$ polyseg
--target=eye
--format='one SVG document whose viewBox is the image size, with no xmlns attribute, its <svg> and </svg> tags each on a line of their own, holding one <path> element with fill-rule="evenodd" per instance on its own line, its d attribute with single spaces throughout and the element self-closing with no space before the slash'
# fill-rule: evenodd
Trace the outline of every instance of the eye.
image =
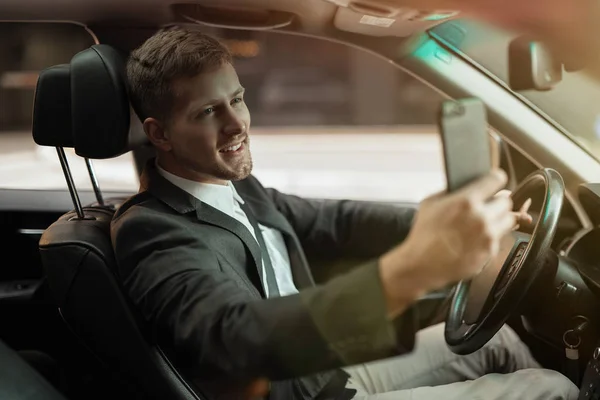
<svg viewBox="0 0 600 400">
<path fill-rule="evenodd" d="M 237 104 L 242 102 L 244 100 L 240 97 L 237 97 L 232 100 L 232 104 Z"/>
<path fill-rule="evenodd" d="M 205 115 L 209 115 L 213 113 L 214 112 L 214 108 L 213 107 L 209 107 L 202 111 L 202 114 Z"/>
</svg>

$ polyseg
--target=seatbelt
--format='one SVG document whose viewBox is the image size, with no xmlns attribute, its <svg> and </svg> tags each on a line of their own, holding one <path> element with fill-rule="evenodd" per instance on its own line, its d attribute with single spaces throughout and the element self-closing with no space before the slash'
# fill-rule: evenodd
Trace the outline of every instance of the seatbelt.
<svg viewBox="0 0 600 400">
<path fill-rule="evenodd" d="M 257 221 L 254 215 L 245 201 L 244 203 L 240 205 L 254 229 L 257 241 L 261 250 L 261 256 L 264 267 L 266 278 L 266 282 L 268 293 L 268 297 L 278 297 L 280 294 L 275 276 L 275 272 L 272 264 L 265 241 Z M 263 268 L 262 264 L 259 268 Z"/>
</svg>

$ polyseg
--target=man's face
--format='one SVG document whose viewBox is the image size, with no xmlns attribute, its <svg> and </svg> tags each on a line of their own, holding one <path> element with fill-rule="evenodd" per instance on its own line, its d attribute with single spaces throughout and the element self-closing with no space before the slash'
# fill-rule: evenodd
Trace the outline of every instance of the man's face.
<svg viewBox="0 0 600 400">
<path fill-rule="evenodd" d="M 175 94 L 175 100 L 171 121 L 164 129 L 164 143 L 158 143 L 160 164 L 174 174 L 193 180 L 208 183 L 223 184 L 227 181 L 244 179 L 251 173 L 252 165 L 248 136 L 250 121 L 249 111 L 243 99 L 244 90 L 232 65 L 227 63 L 208 72 L 200 74 L 192 78 L 184 78 L 173 82 L 172 88 Z"/>
</svg>

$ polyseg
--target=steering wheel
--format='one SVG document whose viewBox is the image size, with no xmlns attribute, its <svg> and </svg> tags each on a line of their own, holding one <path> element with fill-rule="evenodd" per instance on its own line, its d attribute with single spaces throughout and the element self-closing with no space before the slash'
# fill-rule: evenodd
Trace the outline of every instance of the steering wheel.
<svg viewBox="0 0 600 400">
<path fill-rule="evenodd" d="M 513 202 L 519 208 L 529 196 L 531 190 L 543 188 L 545 193 L 538 220 L 531 235 L 519 232 L 514 232 L 502 241 L 499 252 L 476 277 L 458 283 L 451 302 L 445 325 L 445 340 L 452 352 L 462 355 L 469 354 L 479 349 L 495 335 L 523 299 L 544 267 L 547 253 L 550 248 L 555 235 L 564 199 L 565 186 L 562 178 L 558 172 L 552 169 L 540 169 L 529 175 L 512 194 Z"/>
</svg>

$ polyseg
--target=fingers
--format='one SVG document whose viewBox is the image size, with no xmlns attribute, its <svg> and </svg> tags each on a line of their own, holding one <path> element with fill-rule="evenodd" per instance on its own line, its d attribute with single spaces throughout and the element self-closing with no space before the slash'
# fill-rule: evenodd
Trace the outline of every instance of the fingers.
<svg viewBox="0 0 600 400">
<path fill-rule="evenodd" d="M 270 388 L 270 383 L 267 379 L 262 378 L 252 381 L 245 389 L 244 396 L 244 400 L 251 400 L 264 399 L 269 392 Z"/>
<path fill-rule="evenodd" d="M 516 218 L 511 214 L 506 214 L 497 220 L 492 222 L 492 229 L 498 236 L 496 237 L 500 238 L 514 230 L 519 228 L 516 222 Z"/>
<path fill-rule="evenodd" d="M 519 211 L 513 212 L 517 222 L 513 230 L 518 230 L 521 225 L 528 225 L 533 223 L 533 218 L 528 212 L 532 202 L 530 198 L 524 202 Z"/>
<path fill-rule="evenodd" d="M 517 220 L 515 214 L 511 212 L 513 203 L 511 198 L 501 196 L 503 197 L 495 197 L 484 205 L 481 212 L 485 219 L 491 223 L 502 219 L 508 216 L 510 218 L 516 223 Z"/>
<path fill-rule="evenodd" d="M 532 202 L 531 198 L 528 198 L 523 204 L 520 209 L 520 214 L 525 217 L 528 217 L 532 219 L 528 212 Z"/>
<path fill-rule="evenodd" d="M 445 190 L 444 190 L 432 194 L 427 197 L 422 201 L 427 202 L 433 201 L 440 198 L 444 197 L 447 195 L 447 191 Z"/>
<path fill-rule="evenodd" d="M 510 197 L 512 195 L 512 191 L 505 189 L 501 190 L 494 196 L 501 197 Z"/>
<path fill-rule="evenodd" d="M 533 223 L 533 217 L 529 214 L 529 210 L 531 206 L 532 202 L 531 198 L 528 198 L 523 204 L 519 210 L 513 212 L 515 218 L 517 222 L 513 228 L 513 230 L 518 230 L 521 225 L 528 225 Z M 494 197 L 510 197 L 513 193 L 509 190 L 500 190 Z"/>
<path fill-rule="evenodd" d="M 502 170 L 496 170 L 461 189 L 456 193 L 459 195 L 464 195 L 476 202 L 484 201 L 492 197 L 502 189 L 504 188 L 507 182 L 507 174 Z"/>
<path fill-rule="evenodd" d="M 515 213 L 511 212 L 512 208 L 512 200 L 508 197 L 501 196 L 495 197 L 492 200 L 485 204 L 481 211 L 487 223 L 487 233 L 494 244 L 505 235 L 511 232 L 517 223 L 517 218 Z"/>
</svg>

